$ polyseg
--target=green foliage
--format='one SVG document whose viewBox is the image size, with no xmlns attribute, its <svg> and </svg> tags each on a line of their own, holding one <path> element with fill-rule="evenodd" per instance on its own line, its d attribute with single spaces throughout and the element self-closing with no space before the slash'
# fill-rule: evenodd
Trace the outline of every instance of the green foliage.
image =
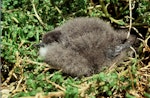
<svg viewBox="0 0 150 98">
<path fill-rule="evenodd" d="M 68 85 L 66 91 L 66 93 L 65 98 L 79 98 L 78 93 L 79 95 L 78 90 L 78 88 Z"/>
<path fill-rule="evenodd" d="M 131 95 L 127 93 L 126 96 L 126 98 L 136 98 L 136 97 Z"/>
<path fill-rule="evenodd" d="M 112 94 L 111 88 L 112 89 L 113 88 L 117 89 L 118 85 L 117 87 L 118 77 L 119 76 L 115 73 L 106 74 L 102 72 L 98 75 L 98 80 L 99 82 L 103 82 L 104 83 L 103 86 L 102 86 L 98 89 L 103 92 L 104 93 L 105 93 L 109 96 L 113 95 Z"/>
<path fill-rule="evenodd" d="M 146 98 L 150 98 L 150 94 L 148 93 L 144 93 L 144 95 Z"/>
<path fill-rule="evenodd" d="M 50 83 L 46 81 L 50 81 L 49 80 L 56 83 L 59 82 L 57 83 L 62 83 L 62 81 L 64 81 L 62 76 L 60 75 L 61 74 L 56 72 L 52 78 L 51 79 L 47 79 L 47 76 L 48 78 L 50 74 L 48 73 L 43 73 L 39 74 L 27 73 L 29 72 L 25 73 L 26 79 L 26 80 L 25 84 L 27 88 L 27 92 L 25 92 L 17 93 L 14 97 L 29 96 L 34 96 L 38 93 L 40 92 L 44 92 L 47 93 L 52 91 L 56 91 L 58 89 L 54 89 L 56 88 Z"/>
<path fill-rule="evenodd" d="M 136 11 L 138 14 L 138 18 L 134 21 L 138 22 L 137 21 L 145 23 L 150 25 L 150 12 L 149 14 L 150 6 L 150 2 L 146 1 L 147 0 L 142 0 L 142 2 L 138 3 L 139 6 Z"/>
<path fill-rule="evenodd" d="M 64 81 L 64 80 L 61 74 L 59 73 L 55 73 L 53 77 L 52 76 L 51 81 L 55 82 L 56 83 L 61 85 Z"/>
</svg>

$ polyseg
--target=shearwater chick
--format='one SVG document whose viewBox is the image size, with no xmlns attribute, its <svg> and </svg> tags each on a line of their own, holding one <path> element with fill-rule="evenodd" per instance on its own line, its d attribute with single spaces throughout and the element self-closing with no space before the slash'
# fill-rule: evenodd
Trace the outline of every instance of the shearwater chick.
<svg viewBox="0 0 150 98">
<path fill-rule="evenodd" d="M 48 64 L 49 64 L 58 69 L 62 69 L 62 72 L 69 74 L 72 76 L 76 76 L 78 77 L 85 76 L 89 76 L 93 74 L 98 73 L 102 68 L 102 67 L 110 65 L 119 60 L 123 58 L 126 55 L 122 55 L 122 53 L 126 52 L 127 49 L 134 43 L 135 37 L 130 37 L 127 41 L 126 39 L 127 33 L 125 32 L 118 32 L 114 30 L 113 29 L 110 25 L 103 21 L 98 18 L 93 18 L 82 17 L 78 18 L 72 19 L 68 21 L 61 26 L 43 35 L 42 39 L 42 43 L 38 44 L 41 46 L 39 51 L 40 55 L 44 58 L 44 61 Z"/>
</svg>

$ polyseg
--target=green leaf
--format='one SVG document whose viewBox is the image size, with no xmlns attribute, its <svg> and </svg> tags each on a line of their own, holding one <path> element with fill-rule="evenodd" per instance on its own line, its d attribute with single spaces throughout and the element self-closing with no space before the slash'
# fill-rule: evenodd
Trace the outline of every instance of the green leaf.
<svg viewBox="0 0 150 98">
<path fill-rule="evenodd" d="M 79 97 L 78 94 L 78 88 L 70 86 L 71 85 L 68 85 L 65 93 L 65 98 L 78 98 Z"/>
<path fill-rule="evenodd" d="M 126 98 L 136 98 L 136 97 L 131 95 L 128 93 L 126 93 Z"/>
</svg>

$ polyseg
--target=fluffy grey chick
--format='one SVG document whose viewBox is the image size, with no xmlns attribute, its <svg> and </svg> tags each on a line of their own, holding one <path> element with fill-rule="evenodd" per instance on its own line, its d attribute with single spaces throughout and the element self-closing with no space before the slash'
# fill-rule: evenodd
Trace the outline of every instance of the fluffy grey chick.
<svg viewBox="0 0 150 98">
<path fill-rule="evenodd" d="M 77 18 L 70 20 L 61 26 L 54 29 L 54 30 L 43 35 L 40 51 L 40 55 L 44 58 L 45 62 L 53 66 L 58 69 L 62 69 L 62 72 L 75 76 L 81 77 L 82 76 L 89 76 L 93 74 L 98 73 L 102 68 L 102 67 L 110 65 L 116 61 L 121 59 L 123 58 L 122 53 L 124 52 L 134 43 L 135 37 L 130 37 L 129 40 L 126 40 L 127 33 L 114 31 L 112 27 L 104 21 L 97 18 L 87 18 L 83 17 L 81 18 Z"/>
</svg>

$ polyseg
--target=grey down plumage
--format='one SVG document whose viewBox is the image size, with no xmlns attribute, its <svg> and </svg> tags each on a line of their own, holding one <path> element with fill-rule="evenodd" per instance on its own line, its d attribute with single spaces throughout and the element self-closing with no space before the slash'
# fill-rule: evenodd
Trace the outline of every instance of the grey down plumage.
<svg viewBox="0 0 150 98">
<path fill-rule="evenodd" d="M 42 39 L 42 43 L 40 43 L 41 48 L 40 49 L 40 54 L 44 59 L 44 61 L 48 64 L 49 64 L 58 69 L 62 69 L 62 72 L 66 73 L 72 76 L 79 76 L 77 77 L 85 76 L 89 76 L 93 74 L 98 73 L 102 68 L 102 67 L 110 65 L 124 57 L 123 52 L 124 52 L 134 43 L 135 37 L 130 36 L 128 40 L 126 40 L 127 33 L 122 31 L 119 32 L 114 30 L 111 26 L 102 20 L 98 18 L 91 18 L 82 17 L 78 18 L 72 19 L 68 21 L 61 26 L 54 29 L 54 30 L 47 33 L 43 35 Z M 41 50 L 44 49 L 46 50 Z"/>
</svg>

